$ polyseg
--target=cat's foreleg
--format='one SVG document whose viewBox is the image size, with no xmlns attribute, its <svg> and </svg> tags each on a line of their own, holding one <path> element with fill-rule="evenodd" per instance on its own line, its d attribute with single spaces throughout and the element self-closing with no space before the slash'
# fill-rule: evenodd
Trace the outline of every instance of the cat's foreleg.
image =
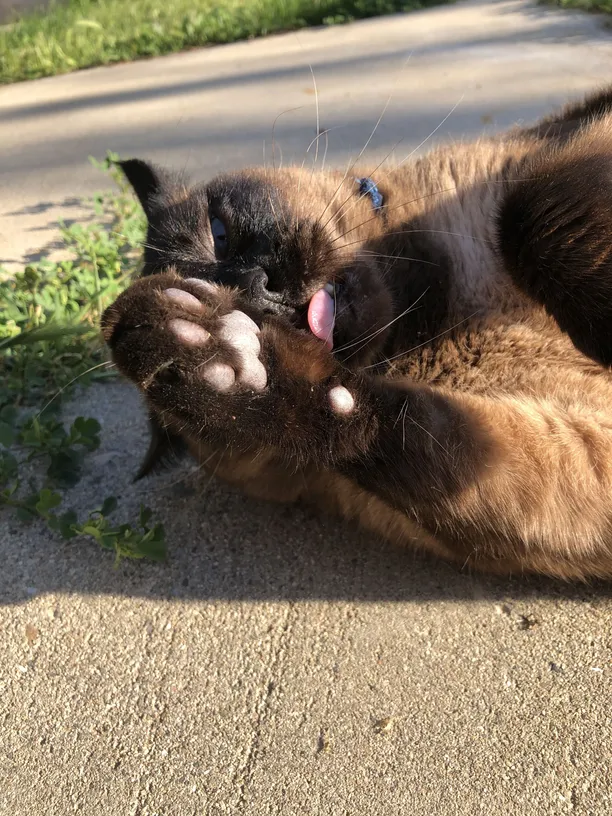
<svg viewBox="0 0 612 816">
<path fill-rule="evenodd" d="M 346 369 L 316 337 L 271 318 L 252 315 L 234 292 L 205 282 L 166 274 L 138 280 L 104 313 L 103 330 L 118 368 L 141 389 L 155 418 L 171 433 L 236 451 L 272 451 L 295 470 L 305 467 L 337 470 L 412 516 L 431 517 L 433 525 L 450 500 L 478 482 L 496 457 L 495 446 L 479 417 L 455 399 L 436 390 L 409 383 L 393 383 Z"/>
<path fill-rule="evenodd" d="M 103 331 L 118 368 L 142 390 L 155 416 L 173 432 L 227 444 L 238 450 L 259 446 L 277 450 L 282 457 L 298 466 L 313 462 L 329 468 L 343 462 L 360 462 L 377 467 L 376 458 L 400 457 L 407 492 L 420 491 L 420 483 L 454 484 L 459 468 L 458 461 L 469 451 L 470 461 L 481 456 L 472 443 L 469 419 L 439 392 L 413 385 L 391 385 L 385 380 L 349 370 L 330 353 L 325 344 L 306 331 L 300 331 L 274 318 L 256 314 L 231 290 L 202 281 L 165 274 L 138 280 L 107 310 L 103 318 Z M 440 473 L 430 474 L 424 456 L 438 469 L 437 458 L 449 450 L 454 467 L 443 460 Z"/>
<path fill-rule="evenodd" d="M 596 561 L 612 571 L 610 492 L 612 488 L 612 424 L 585 408 L 503 393 L 496 397 L 446 391 L 407 381 L 393 383 L 344 368 L 317 338 L 271 318 L 248 315 L 234 293 L 206 283 L 161 274 L 137 282 L 104 314 L 103 329 L 119 369 L 140 387 L 155 414 L 170 430 L 237 451 L 270 452 L 294 470 L 303 468 L 335 471 L 420 525 L 458 560 L 486 568 L 539 570 L 567 576 L 594 573 Z"/>
</svg>

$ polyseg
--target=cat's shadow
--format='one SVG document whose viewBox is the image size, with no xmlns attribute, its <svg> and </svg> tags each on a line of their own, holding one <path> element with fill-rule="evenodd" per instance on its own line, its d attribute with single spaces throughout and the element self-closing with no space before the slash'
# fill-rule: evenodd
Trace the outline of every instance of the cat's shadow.
<svg viewBox="0 0 612 816">
<path fill-rule="evenodd" d="M 497 578 L 472 574 L 406 549 L 397 548 L 351 526 L 303 508 L 256 501 L 183 465 L 133 485 L 135 466 L 146 441 L 146 427 L 137 395 L 128 385 L 119 383 L 91 388 L 75 407 L 75 412 L 106 417 L 102 448 L 94 454 L 82 485 L 71 494 L 75 507 L 91 508 L 112 489 L 121 498 L 117 521 L 137 516 L 139 503 L 146 502 L 165 526 L 169 559 L 164 563 L 124 561 L 114 569 L 113 556 L 84 538 L 65 542 L 38 525 L 26 527 L 5 512 L 0 519 L 0 604 L 20 603 L 40 594 L 55 593 L 106 594 L 190 601 L 210 600 L 283 601 L 337 600 L 374 602 L 483 601 L 498 604 L 541 597 L 593 600 L 608 598 L 611 587 L 606 584 L 573 585 L 537 578 Z"/>
</svg>

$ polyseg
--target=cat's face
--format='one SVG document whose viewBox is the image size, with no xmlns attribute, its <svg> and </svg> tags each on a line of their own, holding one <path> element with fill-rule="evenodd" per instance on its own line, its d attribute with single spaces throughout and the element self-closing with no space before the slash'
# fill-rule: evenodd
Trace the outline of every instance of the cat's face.
<svg viewBox="0 0 612 816">
<path fill-rule="evenodd" d="M 305 331 L 311 331 L 353 366 L 373 360 L 385 344 L 386 326 L 392 318 L 392 297 L 384 281 L 384 270 L 366 244 L 381 234 L 382 224 L 368 196 L 361 195 L 353 176 L 345 180 L 341 174 L 294 169 L 275 171 L 256 170 L 220 176 L 207 184 L 188 188 L 179 179 L 135 159 L 121 165 L 143 206 L 148 220 L 144 271 L 145 276 L 173 268 L 183 277 L 197 277 L 239 289 L 259 312 L 271 313 Z"/>
</svg>

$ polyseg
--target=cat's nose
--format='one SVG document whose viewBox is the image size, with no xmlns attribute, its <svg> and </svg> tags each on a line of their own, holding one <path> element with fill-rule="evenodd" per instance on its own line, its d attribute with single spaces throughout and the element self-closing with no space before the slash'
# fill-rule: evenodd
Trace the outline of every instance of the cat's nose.
<svg viewBox="0 0 612 816">
<path fill-rule="evenodd" d="M 269 294 L 268 289 L 269 277 L 263 269 L 258 268 L 250 271 L 244 274 L 240 283 L 241 288 L 245 291 L 252 300 L 256 300 L 265 299 Z"/>
<path fill-rule="evenodd" d="M 269 290 L 269 279 L 267 273 L 262 269 L 258 267 L 245 273 L 241 276 L 240 285 L 241 289 L 245 292 L 254 305 L 266 312 L 270 313 L 279 314 L 286 312 L 288 308 L 284 302 L 284 298 L 283 293 Z"/>
</svg>

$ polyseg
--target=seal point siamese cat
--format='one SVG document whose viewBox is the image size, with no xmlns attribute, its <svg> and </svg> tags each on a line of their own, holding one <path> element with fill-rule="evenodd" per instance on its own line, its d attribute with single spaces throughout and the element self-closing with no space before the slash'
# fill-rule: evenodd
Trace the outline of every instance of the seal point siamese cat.
<svg viewBox="0 0 612 816">
<path fill-rule="evenodd" d="M 205 184 L 190 186 L 180 177 L 137 159 L 120 162 L 149 219 L 142 275 L 104 312 L 101 329 L 117 366 L 142 392 L 150 414 L 153 439 L 141 473 L 146 473 L 180 440 L 211 471 L 255 496 L 287 502 L 306 500 L 404 544 L 425 548 L 464 567 L 504 574 L 534 572 L 570 579 L 612 576 L 612 89 L 608 89 L 567 107 L 531 128 L 436 149 L 401 165 L 328 170 L 255 168 L 222 175 Z"/>
</svg>

